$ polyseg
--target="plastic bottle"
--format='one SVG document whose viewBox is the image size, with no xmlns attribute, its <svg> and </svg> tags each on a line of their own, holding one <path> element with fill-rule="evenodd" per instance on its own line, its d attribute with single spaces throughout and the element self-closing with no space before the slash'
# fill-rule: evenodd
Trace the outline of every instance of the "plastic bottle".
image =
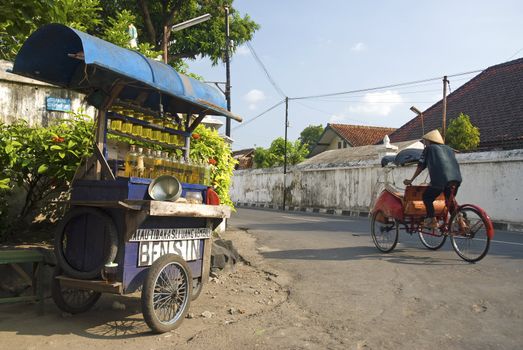
<svg viewBox="0 0 523 350">
<path fill-rule="evenodd" d="M 138 153 L 136 152 L 136 148 L 135 144 L 130 146 L 130 151 L 126 154 L 124 166 L 124 175 L 125 177 L 129 177 L 133 176 L 133 172 L 134 170 L 137 166 L 138 157 Z"/>
</svg>

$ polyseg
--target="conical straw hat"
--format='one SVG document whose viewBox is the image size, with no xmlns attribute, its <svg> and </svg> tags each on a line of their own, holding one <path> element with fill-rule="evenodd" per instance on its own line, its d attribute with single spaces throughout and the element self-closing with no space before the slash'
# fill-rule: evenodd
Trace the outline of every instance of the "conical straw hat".
<svg viewBox="0 0 523 350">
<path fill-rule="evenodd" d="M 444 144 L 444 141 L 440 133 L 437 129 L 436 129 L 429 132 L 422 137 L 423 139 L 439 144 Z"/>
</svg>

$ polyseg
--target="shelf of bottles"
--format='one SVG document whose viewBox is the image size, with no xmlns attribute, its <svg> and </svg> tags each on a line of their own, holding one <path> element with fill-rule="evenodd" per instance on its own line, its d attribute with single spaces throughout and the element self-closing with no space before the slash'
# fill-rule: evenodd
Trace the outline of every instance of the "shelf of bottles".
<svg viewBox="0 0 523 350">
<path fill-rule="evenodd" d="M 145 110 L 140 111 L 136 108 L 117 105 L 111 108 L 107 114 L 108 121 L 107 132 L 113 134 L 136 140 L 158 145 L 165 149 L 185 149 L 185 139 L 191 135 L 183 130 L 182 119 L 166 114 L 163 119 Z M 153 178 L 163 175 L 173 175 L 181 182 L 211 186 L 211 166 L 203 161 L 199 162 L 187 160 L 182 157 L 178 158 L 174 152 L 170 153 L 165 151 L 154 150 L 130 144 L 130 148 L 125 157 L 123 176 L 128 177 Z"/>
<path fill-rule="evenodd" d="M 211 186 L 211 166 L 203 162 L 189 161 L 182 158 L 178 158 L 173 154 L 169 154 L 168 152 L 148 149 L 131 145 L 130 149 L 125 158 L 124 169 L 124 177 L 155 178 L 162 175 L 170 175 L 174 176 L 181 182 L 197 184 L 202 184 L 207 186 Z"/>
<path fill-rule="evenodd" d="M 182 120 L 167 113 L 162 119 L 151 113 L 143 112 L 139 112 L 133 109 L 120 106 L 114 106 L 107 112 L 108 124 L 108 132 L 120 136 L 125 137 L 144 142 L 161 145 L 163 148 L 180 149 L 185 149 L 185 138 L 191 135 L 183 130 Z"/>
</svg>

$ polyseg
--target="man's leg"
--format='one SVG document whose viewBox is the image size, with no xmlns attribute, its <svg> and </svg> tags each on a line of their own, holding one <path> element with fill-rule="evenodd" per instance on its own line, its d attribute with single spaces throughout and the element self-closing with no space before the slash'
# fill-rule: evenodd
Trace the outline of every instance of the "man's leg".
<svg viewBox="0 0 523 350">
<path fill-rule="evenodd" d="M 435 218 L 434 207 L 433 203 L 436 198 L 442 191 L 442 189 L 429 186 L 425 191 L 422 198 L 425 205 L 427 214 L 427 218 L 425 221 L 425 226 L 434 228 L 437 226 L 437 222 Z"/>
</svg>

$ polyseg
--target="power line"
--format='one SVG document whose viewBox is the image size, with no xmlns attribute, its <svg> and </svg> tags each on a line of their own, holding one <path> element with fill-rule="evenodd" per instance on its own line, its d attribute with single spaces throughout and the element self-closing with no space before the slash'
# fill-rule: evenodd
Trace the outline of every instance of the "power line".
<svg viewBox="0 0 523 350">
<path fill-rule="evenodd" d="M 233 130 L 235 130 L 242 127 L 247 125 L 270 111 L 274 109 L 285 102 L 285 100 L 281 100 L 283 101 L 280 101 L 276 104 L 254 117 L 233 128 Z"/>
<path fill-rule="evenodd" d="M 313 95 L 298 97 L 289 98 L 289 100 L 294 100 L 311 99 L 325 97 L 329 97 L 350 94 L 355 93 L 372 91 L 379 90 L 396 87 L 411 85 L 433 81 L 443 79 L 440 77 L 435 77 L 437 78 L 432 78 L 414 81 L 394 84 L 386 85 L 377 87 L 369 88 L 340 92 L 324 94 Z M 483 69 L 477 70 L 449 75 L 446 77 L 453 77 L 465 75 L 482 72 L 484 70 Z"/>
<path fill-rule="evenodd" d="M 518 50 L 514 53 L 514 54 L 507 59 L 508 62 L 510 60 L 521 52 L 523 51 L 523 48 L 522 48 Z"/>
<path fill-rule="evenodd" d="M 279 95 L 285 99 L 286 95 L 280 88 L 273 79 L 261 60 L 258 56 L 256 52 L 250 43 L 251 42 L 246 42 L 247 45 L 252 54 L 255 59 L 255 60 L 265 73 L 269 81 L 274 88 L 279 94 Z"/>
</svg>

